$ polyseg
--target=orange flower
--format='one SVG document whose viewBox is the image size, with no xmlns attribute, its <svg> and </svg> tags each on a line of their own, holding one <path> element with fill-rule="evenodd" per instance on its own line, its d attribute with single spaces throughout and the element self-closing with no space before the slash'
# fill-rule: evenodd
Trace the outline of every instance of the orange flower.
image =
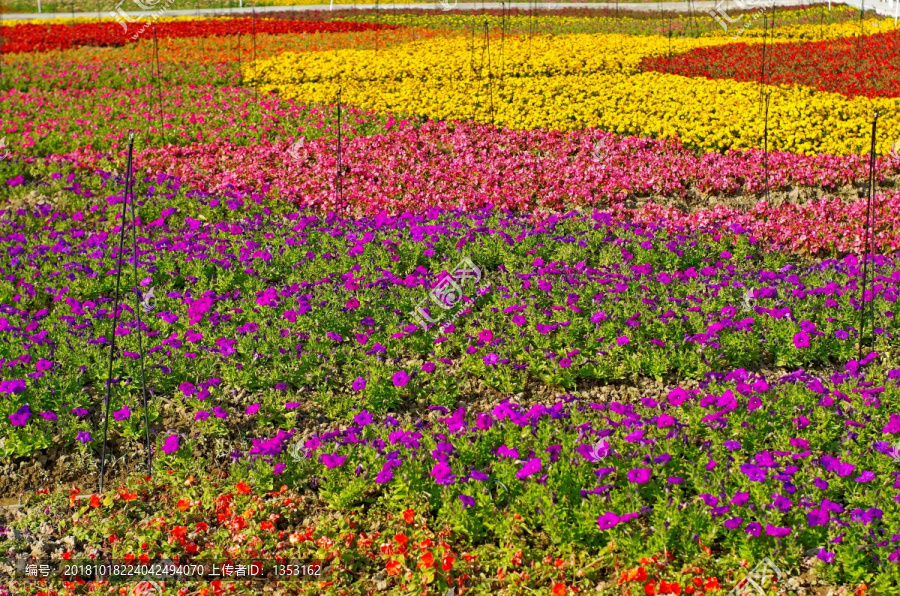
<svg viewBox="0 0 900 596">
<path fill-rule="evenodd" d="M 503 580 L 506 576 L 506 572 L 504 568 L 500 568 L 497 573 L 497 576 L 499 580 Z"/>
<path fill-rule="evenodd" d="M 565 596 L 567 589 L 565 583 L 557 583 L 553 585 L 552 592 L 553 596 Z"/>
<path fill-rule="evenodd" d="M 181 511 L 186 511 L 190 506 L 190 501 L 185 499 L 180 499 L 176 504 L 177 508 Z"/>
<path fill-rule="evenodd" d="M 679 584 L 675 582 L 670 582 L 660 581 L 660 594 L 673 594 L 677 596 L 681 594 L 681 588 Z"/>
<path fill-rule="evenodd" d="M 455 559 L 452 555 L 448 555 L 443 558 L 442 565 L 442 570 L 446 572 L 452 570 Z"/>
<path fill-rule="evenodd" d="M 553 562 L 554 566 L 558 568 L 564 565 L 564 560 L 560 558 L 558 558 Z"/>
<path fill-rule="evenodd" d="M 716 590 L 721 589 L 718 579 L 714 577 L 708 577 L 706 583 L 704 587 L 706 591 L 712 590 Z"/>
<path fill-rule="evenodd" d="M 638 581 L 644 582 L 643 581 L 647 580 L 647 573 L 644 567 L 635 567 L 630 570 L 626 571 L 621 578 L 620 583 Z"/>
<path fill-rule="evenodd" d="M 251 491 L 251 487 L 244 482 L 242 481 L 237 484 L 236 489 L 239 494 L 249 494 Z"/>
<path fill-rule="evenodd" d="M 425 567 L 430 568 L 434 566 L 434 556 L 430 551 L 426 551 L 420 558 L 421 565 Z"/>
<path fill-rule="evenodd" d="M 415 513 L 413 509 L 407 509 L 402 514 L 404 519 L 406 523 L 411 524 L 414 522 L 415 517 Z"/>
<path fill-rule="evenodd" d="M 477 558 L 477 556 L 476 555 L 472 555 L 464 552 L 462 555 L 466 562 L 470 563 L 474 562 Z"/>
<path fill-rule="evenodd" d="M 95 494 L 91 496 L 89 503 L 90 507 L 95 508 L 99 508 L 101 504 L 100 500 L 98 495 Z"/>
<path fill-rule="evenodd" d="M 865 596 L 866 590 L 867 592 L 868 586 L 864 583 L 859 586 L 859 587 L 856 592 L 856 596 Z"/>
<path fill-rule="evenodd" d="M 398 561 L 392 560 L 387 561 L 386 569 L 388 574 L 393 576 L 401 574 L 401 565 Z"/>
<path fill-rule="evenodd" d="M 515 552 L 513 557 L 511 563 L 513 566 L 517 566 L 522 564 L 522 561 L 523 551 L 520 549 Z"/>
</svg>

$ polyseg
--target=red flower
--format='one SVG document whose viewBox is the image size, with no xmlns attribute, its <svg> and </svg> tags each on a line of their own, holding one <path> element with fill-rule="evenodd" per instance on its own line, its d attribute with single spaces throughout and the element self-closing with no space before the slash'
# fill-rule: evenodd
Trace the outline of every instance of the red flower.
<svg viewBox="0 0 900 596">
<path fill-rule="evenodd" d="M 675 582 L 671 582 L 660 581 L 660 594 L 668 594 L 681 595 L 681 588 L 679 584 Z"/>
<path fill-rule="evenodd" d="M 644 585 L 644 591 L 647 596 L 655 596 L 657 593 L 655 583 L 653 580 Z"/>
<path fill-rule="evenodd" d="M 90 507 L 95 508 L 99 508 L 101 504 L 100 500 L 98 495 L 95 494 L 91 496 L 89 503 Z"/>
<path fill-rule="evenodd" d="M 704 589 L 708 591 L 713 590 L 717 590 L 721 588 L 718 579 L 714 577 L 711 577 L 707 579 Z"/>
<path fill-rule="evenodd" d="M 249 494 L 251 491 L 251 487 L 242 481 L 242 482 L 238 483 L 236 487 L 237 492 L 240 494 Z"/>
<path fill-rule="evenodd" d="M 407 524 L 413 524 L 415 517 L 415 513 L 413 509 L 407 509 L 402 514 L 404 519 Z"/>
<path fill-rule="evenodd" d="M 190 501 L 185 499 L 180 499 L 176 504 L 177 508 L 181 511 L 183 511 L 187 510 L 190 506 Z"/>
<path fill-rule="evenodd" d="M 386 569 L 388 574 L 393 576 L 401 574 L 401 565 L 398 561 L 392 560 L 387 561 Z"/>
<path fill-rule="evenodd" d="M 434 556 L 430 551 L 426 551 L 420 558 L 421 565 L 425 567 L 430 568 L 434 566 Z"/>
<path fill-rule="evenodd" d="M 407 544 L 408 540 L 407 536 L 403 533 L 399 533 L 394 536 L 395 541 L 399 544 L 403 546 Z"/>
<path fill-rule="evenodd" d="M 272 522 L 268 521 L 262 521 L 260 525 L 260 529 L 263 530 L 270 530 L 274 529 L 274 525 Z"/>
<path fill-rule="evenodd" d="M 510 563 L 514 566 L 518 566 L 522 564 L 522 561 L 523 551 L 520 549 L 515 552 L 513 557 Z"/>
<path fill-rule="evenodd" d="M 452 555 L 448 555 L 443 558 L 442 565 L 442 570 L 446 572 L 452 570 L 455 559 Z"/>
<path fill-rule="evenodd" d="M 565 583 L 557 583 L 553 585 L 552 592 L 553 596 L 565 596 L 567 589 Z"/>
<path fill-rule="evenodd" d="M 155 23 L 156 35 L 161 38 L 185 38 L 233 35 L 239 33 L 246 35 L 253 33 L 277 34 L 329 32 L 349 32 L 397 29 L 395 25 L 338 21 L 314 21 L 242 18 L 225 20 L 217 19 L 160 23 Z M 4 42 L 0 51 L 7 53 L 54 51 L 82 46 L 114 47 L 133 42 L 132 36 L 124 36 L 117 22 L 107 22 L 68 24 L 26 24 L 10 26 L 4 33 Z"/>
</svg>

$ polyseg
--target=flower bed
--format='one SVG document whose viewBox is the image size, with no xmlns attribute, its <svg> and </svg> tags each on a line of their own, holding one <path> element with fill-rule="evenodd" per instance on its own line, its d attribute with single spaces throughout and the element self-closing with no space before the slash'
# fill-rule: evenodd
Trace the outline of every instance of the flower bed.
<svg viewBox="0 0 900 596">
<path fill-rule="evenodd" d="M 4 53 L 47 52 L 83 46 L 115 47 L 135 42 L 134 38 L 119 23 L 104 21 L 72 24 L 29 24 L 6 26 L 3 30 L 3 43 L 1 49 Z M 224 36 L 251 35 L 254 31 L 259 34 L 293 34 L 362 31 L 380 29 L 393 29 L 392 25 L 362 23 L 283 20 L 240 18 L 223 19 L 167 21 L 154 24 L 157 38 L 190 38 Z M 153 35 L 152 29 L 146 32 L 147 37 Z"/>
</svg>

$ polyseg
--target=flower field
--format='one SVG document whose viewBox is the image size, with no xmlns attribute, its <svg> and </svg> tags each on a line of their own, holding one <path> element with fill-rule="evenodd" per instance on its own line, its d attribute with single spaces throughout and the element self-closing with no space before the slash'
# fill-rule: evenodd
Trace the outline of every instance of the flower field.
<svg viewBox="0 0 900 596">
<path fill-rule="evenodd" d="M 84 18 L 67 24 L 4 24 L 0 127 L 0 594 L 331 594 L 605 594 L 894 594 L 900 582 L 900 362 L 898 355 L 900 164 L 894 22 L 847 8 L 779 8 L 776 20 L 725 33 L 707 14 L 597 10 L 343 11 L 161 20 L 136 36 L 115 22 Z M 84 566 L 112 560 L 127 565 L 262 561 L 273 567 L 267 577 L 97 577 Z M 17 558 L 77 571 L 31 578 L 15 570 Z M 746 582 L 766 558 L 779 572 L 758 591 Z M 275 577 L 299 561 L 325 570 L 314 578 Z"/>
</svg>

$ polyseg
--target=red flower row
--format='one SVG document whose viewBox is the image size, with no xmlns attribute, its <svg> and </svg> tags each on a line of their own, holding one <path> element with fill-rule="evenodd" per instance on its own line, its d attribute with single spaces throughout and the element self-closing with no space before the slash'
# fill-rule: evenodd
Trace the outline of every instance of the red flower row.
<svg viewBox="0 0 900 596">
<path fill-rule="evenodd" d="M 140 36 L 151 38 L 155 27 L 157 38 L 185 38 L 227 36 L 261 34 L 288 34 L 328 32 L 354 32 L 379 29 L 397 29 L 394 25 L 332 21 L 312 21 L 260 19 L 238 18 L 153 23 L 129 23 L 107 22 L 68 24 L 26 24 L 4 27 L 2 53 L 22 53 L 61 50 L 83 46 L 114 47 L 137 41 Z"/>
<path fill-rule="evenodd" d="M 644 59 L 642 69 L 693 77 L 704 77 L 710 79 L 730 78 L 742 82 L 764 82 L 768 84 L 798 84 L 848 96 L 883 97 L 900 97 L 900 31 L 892 31 L 859 38 L 848 38 L 811 42 L 767 44 L 764 65 L 762 44 L 747 45 L 743 43 L 698 49 L 671 57 L 659 57 Z"/>
</svg>

